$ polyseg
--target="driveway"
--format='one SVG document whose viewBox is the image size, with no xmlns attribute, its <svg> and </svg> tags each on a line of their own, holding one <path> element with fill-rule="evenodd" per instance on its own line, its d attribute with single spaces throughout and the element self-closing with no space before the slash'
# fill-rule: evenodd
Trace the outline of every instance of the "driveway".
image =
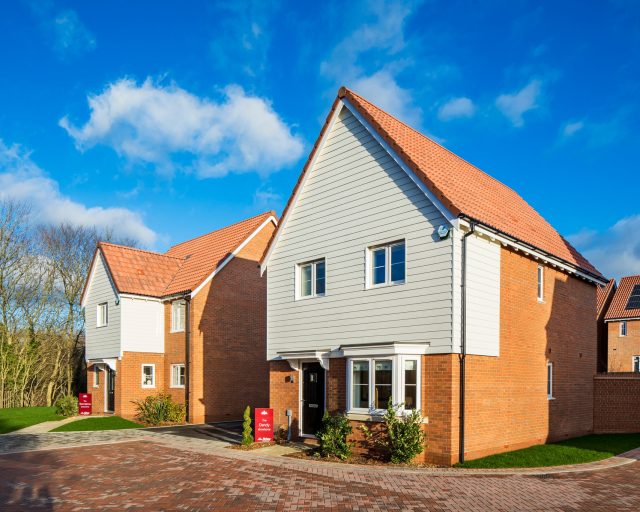
<svg viewBox="0 0 640 512">
<path fill-rule="evenodd" d="M 16 453 L 22 447 L 9 444 L 0 455 L 0 510 L 211 510 L 341 510 L 518 511 L 561 511 L 588 510 L 637 511 L 640 500 L 640 462 L 597 471 L 534 476 L 524 475 L 469 476 L 425 471 L 372 468 L 270 457 L 228 449 L 223 441 L 148 431 L 123 431 L 121 435 L 104 433 L 94 445 L 87 433 L 32 440 L 27 451 Z M 33 450 L 33 444 L 48 448 Z"/>
</svg>

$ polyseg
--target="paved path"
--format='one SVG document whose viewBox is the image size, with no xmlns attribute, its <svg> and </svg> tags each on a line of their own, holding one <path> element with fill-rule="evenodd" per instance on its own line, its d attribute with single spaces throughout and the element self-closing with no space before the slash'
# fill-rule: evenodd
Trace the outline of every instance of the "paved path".
<svg viewBox="0 0 640 512">
<path fill-rule="evenodd" d="M 32 425 L 24 428 L 11 433 L 14 435 L 47 433 L 56 428 L 65 424 L 89 418 L 91 416 L 73 416 L 59 420 L 42 422 L 34 425 Z"/>
<path fill-rule="evenodd" d="M 449 471 L 397 470 L 311 462 L 226 449 L 225 443 L 143 430 L 82 433 L 43 434 L 31 440 L 31 445 L 58 449 L 16 452 L 24 447 L 6 444 L 0 459 L 0 510 L 145 510 L 331 510 L 532 511 L 571 511 L 586 510 L 637 511 L 640 500 L 640 461 L 597 471 L 534 476 L 522 474 L 471 476 Z"/>
</svg>

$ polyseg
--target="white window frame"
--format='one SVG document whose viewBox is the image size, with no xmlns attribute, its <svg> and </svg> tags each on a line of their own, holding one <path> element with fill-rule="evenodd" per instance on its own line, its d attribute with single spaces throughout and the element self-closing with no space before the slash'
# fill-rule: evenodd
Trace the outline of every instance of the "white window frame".
<svg viewBox="0 0 640 512">
<path fill-rule="evenodd" d="M 628 334 L 628 324 L 626 320 L 624 320 L 620 322 L 619 331 L 619 337 L 626 337 Z"/>
<path fill-rule="evenodd" d="M 296 265 L 296 300 L 304 300 L 314 298 L 322 297 L 326 296 L 327 284 L 327 264 L 325 258 L 319 258 L 317 259 L 303 262 Z M 318 263 L 324 263 L 325 273 L 325 293 L 317 293 L 316 288 L 316 269 Z M 307 266 L 311 266 L 311 295 L 302 295 L 302 269 Z"/>
<path fill-rule="evenodd" d="M 402 285 L 407 282 L 407 244 L 405 239 L 402 239 L 391 242 L 369 246 L 366 251 L 366 288 L 378 288 L 382 287 Z M 395 281 L 391 281 L 391 248 L 400 245 L 404 245 L 404 252 L 405 256 L 404 261 L 404 279 Z M 382 283 L 374 284 L 374 262 L 373 253 L 380 249 L 385 249 L 385 281 Z"/>
<path fill-rule="evenodd" d="M 100 373 L 100 368 L 96 365 L 94 365 L 93 368 L 94 375 L 93 378 L 93 388 L 99 388 L 100 386 L 100 381 L 99 377 Z"/>
<path fill-rule="evenodd" d="M 156 379 L 155 364 L 145 363 L 144 362 L 141 366 L 141 387 L 147 389 L 152 389 L 156 387 Z M 152 384 L 150 385 L 146 385 L 145 382 L 145 375 L 144 368 L 146 367 L 151 367 L 152 369 L 152 374 L 151 372 L 152 380 Z"/>
<path fill-rule="evenodd" d="M 374 407 L 375 371 L 374 361 L 388 360 L 392 362 L 392 384 L 391 397 L 393 405 L 403 404 L 399 411 L 404 414 L 413 411 L 413 409 L 405 409 L 404 405 L 405 397 L 405 378 L 404 363 L 408 360 L 413 360 L 417 362 L 416 369 L 416 400 L 417 410 L 421 411 L 421 388 L 422 384 L 421 361 L 421 355 L 382 355 L 378 356 L 368 356 L 364 357 L 354 356 L 348 358 L 347 369 L 347 413 L 362 414 L 377 416 L 383 415 L 386 409 L 378 409 Z M 353 363 L 356 361 L 367 361 L 369 365 L 369 398 L 370 402 L 368 408 L 359 408 L 353 407 Z"/>
<path fill-rule="evenodd" d="M 97 304 L 96 315 L 96 327 L 99 328 L 108 326 L 108 320 L 109 316 L 108 311 L 108 302 L 105 302 Z"/>
<path fill-rule="evenodd" d="M 186 301 L 181 299 L 182 300 L 174 300 L 171 304 L 171 333 L 183 332 L 185 331 L 186 313 Z M 182 317 L 178 314 L 180 310 L 180 306 L 183 312 Z"/>
<path fill-rule="evenodd" d="M 544 302 L 544 265 L 537 265 L 537 300 L 540 304 Z"/>
<path fill-rule="evenodd" d="M 632 372 L 636 373 L 635 367 L 637 362 L 639 368 L 636 372 L 640 372 L 640 355 L 635 355 L 633 356 L 632 357 Z"/>
<path fill-rule="evenodd" d="M 171 382 L 170 387 L 173 388 L 185 388 L 185 383 L 181 384 L 179 383 L 180 373 L 176 374 L 178 375 L 178 384 L 173 378 L 177 375 L 173 372 L 175 372 L 176 368 L 182 368 L 184 371 L 185 369 L 184 378 L 186 382 L 186 375 L 185 364 L 181 363 L 176 363 L 178 364 L 171 364 Z"/>
<path fill-rule="evenodd" d="M 550 401 L 555 399 L 553 395 L 554 388 L 553 363 L 549 361 L 547 364 L 547 396 Z"/>
</svg>

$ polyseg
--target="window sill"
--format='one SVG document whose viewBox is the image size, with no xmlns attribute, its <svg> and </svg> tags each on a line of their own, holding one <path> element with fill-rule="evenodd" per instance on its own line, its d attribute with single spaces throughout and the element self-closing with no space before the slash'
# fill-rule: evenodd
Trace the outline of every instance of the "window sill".
<svg viewBox="0 0 640 512">
<path fill-rule="evenodd" d="M 155 389 L 155 385 L 151 386 L 147 386 L 143 385 L 140 387 L 143 389 Z"/>
<path fill-rule="evenodd" d="M 383 413 L 375 413 L 352 411 L 348 411 L 346 415 L 348 419 L 357 421 L 378 422 L 383 422 Z"/>
<path fill-rule="evenodd" d="M 301 301 L 315 299 L 322 298 L 326 296 L 326 294 L 321 294 L 323 295 L 318 295 L 302 296 L 296 297 L 296 301 Z"/>
<path fill-rule="evenodd" d="M 171 385 L 170 388 L 173 389 L 184 389 L 185 387 L 185 385 Z"/>
<path fill-rule="evenodd" d="M 398 282 L 385 283 L 377 284 L 371 284 L 366 287 L 367 290 L 370 290 L 382 288 L 387 288 L 391 287 L 400 286 L 406 284 L 406 281 L 400 281 Z"/>
<path fill-rule="evenodd" d="M 108 324 L 104 324 L 106 325 L 96 325 L 96 328 L 103 328 L 108 327 Z"/>
<path fill-rule="evenodd" d="M 552 396 L 547 398 L 549 399 L 547 400 L 552 401 L 556 399 L 556 398 Z"/>
<path fill-rule="evenodd" d="M 170 330 L 169 332 L 170 334 L 183 333 L 185 332 L 185 329 L 181 329 L 183 330 Z"/>
</svg>

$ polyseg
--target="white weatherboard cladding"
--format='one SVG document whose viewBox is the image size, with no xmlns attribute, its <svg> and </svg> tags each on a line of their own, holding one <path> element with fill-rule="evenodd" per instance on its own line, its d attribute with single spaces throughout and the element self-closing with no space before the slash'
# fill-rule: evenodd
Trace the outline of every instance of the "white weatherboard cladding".
<svg viewBox="0 0 640 512">
<path fill-rule="evenodd" d="M 476 355 L 499 356 L 500 352 L 500 264 L 501 248 L 500 244 L 472 234 L 467 240 L 467 308 L 466 313 L 467 353 Z"/>
<path fill-rule="evenodd" d="M 122 351 L 164 353 L 164 307 L 162 303 L 156 300 L 149 300 L 142 298 L 123 297 L 121 300 L 122 314 Z"/>
<path fill-rule="evenodd" d="M 268 358 L 275 358 L 278 352 L 322 350 L 346 344 L 368 344 L 386 342 L 430 342 L 430 352 L 452 352 L 452 238 L 440 241 L 435 234 L 437 227 L 448 222 L 383 148 L 347 109 L 343 108 L 307 177 L 268 263 Z M 368 246 L 406 239 L 406 284 L 366 290 L 365 256 Z M 295 301 L 295 270 L 298 263 L 325 257 L 326 265 L 326 296 Z"/>
<path fill-rule="evenodd" d="M 85 303 L 85 311 L 86 359 L 107 358 L 119 357 L 121 353 L 121 310 L 120 305 L 116 304 L 118 297 L 108 273 L 101 254 L 98 254 L 87 292 Z M 97 305 L 104 302 L 108 303 L 108 325 L 103 327 L 96 327 Z"/>
</svg>

